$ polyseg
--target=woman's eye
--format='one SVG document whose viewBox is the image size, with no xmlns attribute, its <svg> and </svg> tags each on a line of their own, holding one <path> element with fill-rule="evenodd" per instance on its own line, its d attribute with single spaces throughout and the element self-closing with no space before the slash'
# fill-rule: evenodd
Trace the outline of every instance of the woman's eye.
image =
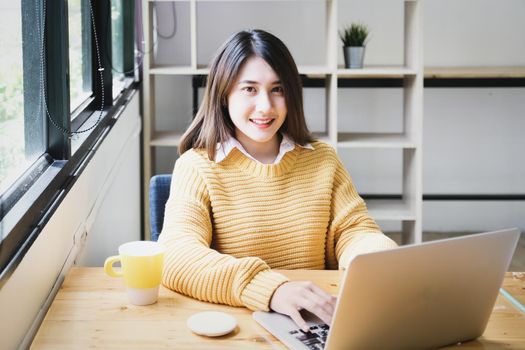
<svg viewBox="0 0 525 350">
<path fill-rule="evenodd" d="M 248 86 L 246 87 L 244 87 L 243 90 L 249 93 L 253 93 L 257 91 L 256 90 L 254 87 Z"/>
<path fill-rule="evenodd" d="M 279 94 L 283 94 L 283 88 L 280 86 L 276 87 L 275 86 L 272 90 L 272 92 Z"/>
</svg>

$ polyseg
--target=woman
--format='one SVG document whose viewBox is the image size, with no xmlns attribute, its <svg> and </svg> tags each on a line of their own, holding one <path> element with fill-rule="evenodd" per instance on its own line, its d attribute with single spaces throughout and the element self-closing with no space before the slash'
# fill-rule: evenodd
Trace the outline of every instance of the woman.
<svg viewBox="0 0 525 350">
<path fill-rule="evenodd" d="M 285 45 L 276 37 L 262 30 L 237 32 L 219 49 L 211 65 L 203 101 L 196 117 L 182 138 L 179 151 L 181 155 L 174 167 L 170 198 L 167 203 L 163 229 L 159 239 L 167 248 L 163 283 L 173 290 L 204 301 L 247 307 L 253 310 L 272 310 L 288 315 L 303 329 L 308 329 L 299 311 L 306 308 L 330 325 L 336 299 L 311 282 L 292 282 L 272 269 L 329 269 L 344 268 L 355 255 L 396 246 L 394 242 L 381 233 L 355 189 L 348 174 L 332 147 L 311 137 L 304 118 L 301 81 L 294 60 Z"/>
</svg>

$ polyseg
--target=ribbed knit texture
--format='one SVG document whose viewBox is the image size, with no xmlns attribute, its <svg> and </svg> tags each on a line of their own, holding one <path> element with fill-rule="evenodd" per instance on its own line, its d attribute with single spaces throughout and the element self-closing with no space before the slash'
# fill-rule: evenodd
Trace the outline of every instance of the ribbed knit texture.
<svg viewBox="0 0 525 350">
<path fill-rule="evenodd" d="M 287 153 L 278 164 L 265 165 L 250 159 L 234 148 L 220 164 L 210 160 L 204 150 L 188 150 L 177 160 L 173 174 L 170 197 L 167 203 L 163 228 L 159 241 L 168 248 L 165 260 L 163 282 L 168 288 L 204 301 L 247 307 L 253 310 L 268 310 L 273 291 L 288 279 L 270 269 L 335 269 L 359 253 L 394 247 L 395 243 L 382 234 L 374 221 L 368 214 L 365 204 L 356 191 L 347 172 L 331 146 L 319 141 L 313 143 L 314 151 L 298 147 Z"/>
</svg>

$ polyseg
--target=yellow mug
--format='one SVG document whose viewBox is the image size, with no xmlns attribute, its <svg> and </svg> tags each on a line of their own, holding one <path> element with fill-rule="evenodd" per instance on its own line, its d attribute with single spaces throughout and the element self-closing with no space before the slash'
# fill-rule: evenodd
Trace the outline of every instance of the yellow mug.
<svg viewBox="0 0 525 350">
<path fill-rule="evenodd" d="M 157 302 L 159 288 L 161 281 L 165 249 L 160 243 L 149 241 L 133 241 L 121 245 L 118 249 L 120 255 L 108 257 L 104 264 L 104 269 L 107 274 L 112 277 L 123 277 L 127 288 L 128 297 L 131 303 L 137 305 L 148 305 Z M 113 269 L 113 264 L 120 261 L 122 267 L 120 272 Z"/>
</svg>

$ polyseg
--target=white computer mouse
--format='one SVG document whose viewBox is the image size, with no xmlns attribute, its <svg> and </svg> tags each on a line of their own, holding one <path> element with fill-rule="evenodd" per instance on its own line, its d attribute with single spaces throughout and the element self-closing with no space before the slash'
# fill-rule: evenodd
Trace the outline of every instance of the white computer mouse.
<svg viewBox="0 0 525 350">
<path fill-rule="evenodd" d="M 211 311 L 195 313 L 187 319 L 187 325 L 190 329 L 190 330 L 199 335 L 211 337 L 215 337 L 225 335 L 229 333 L 235 329 L 237 325 L 236 319 L 232 316 L 223 312 Z"/>
</svg>

